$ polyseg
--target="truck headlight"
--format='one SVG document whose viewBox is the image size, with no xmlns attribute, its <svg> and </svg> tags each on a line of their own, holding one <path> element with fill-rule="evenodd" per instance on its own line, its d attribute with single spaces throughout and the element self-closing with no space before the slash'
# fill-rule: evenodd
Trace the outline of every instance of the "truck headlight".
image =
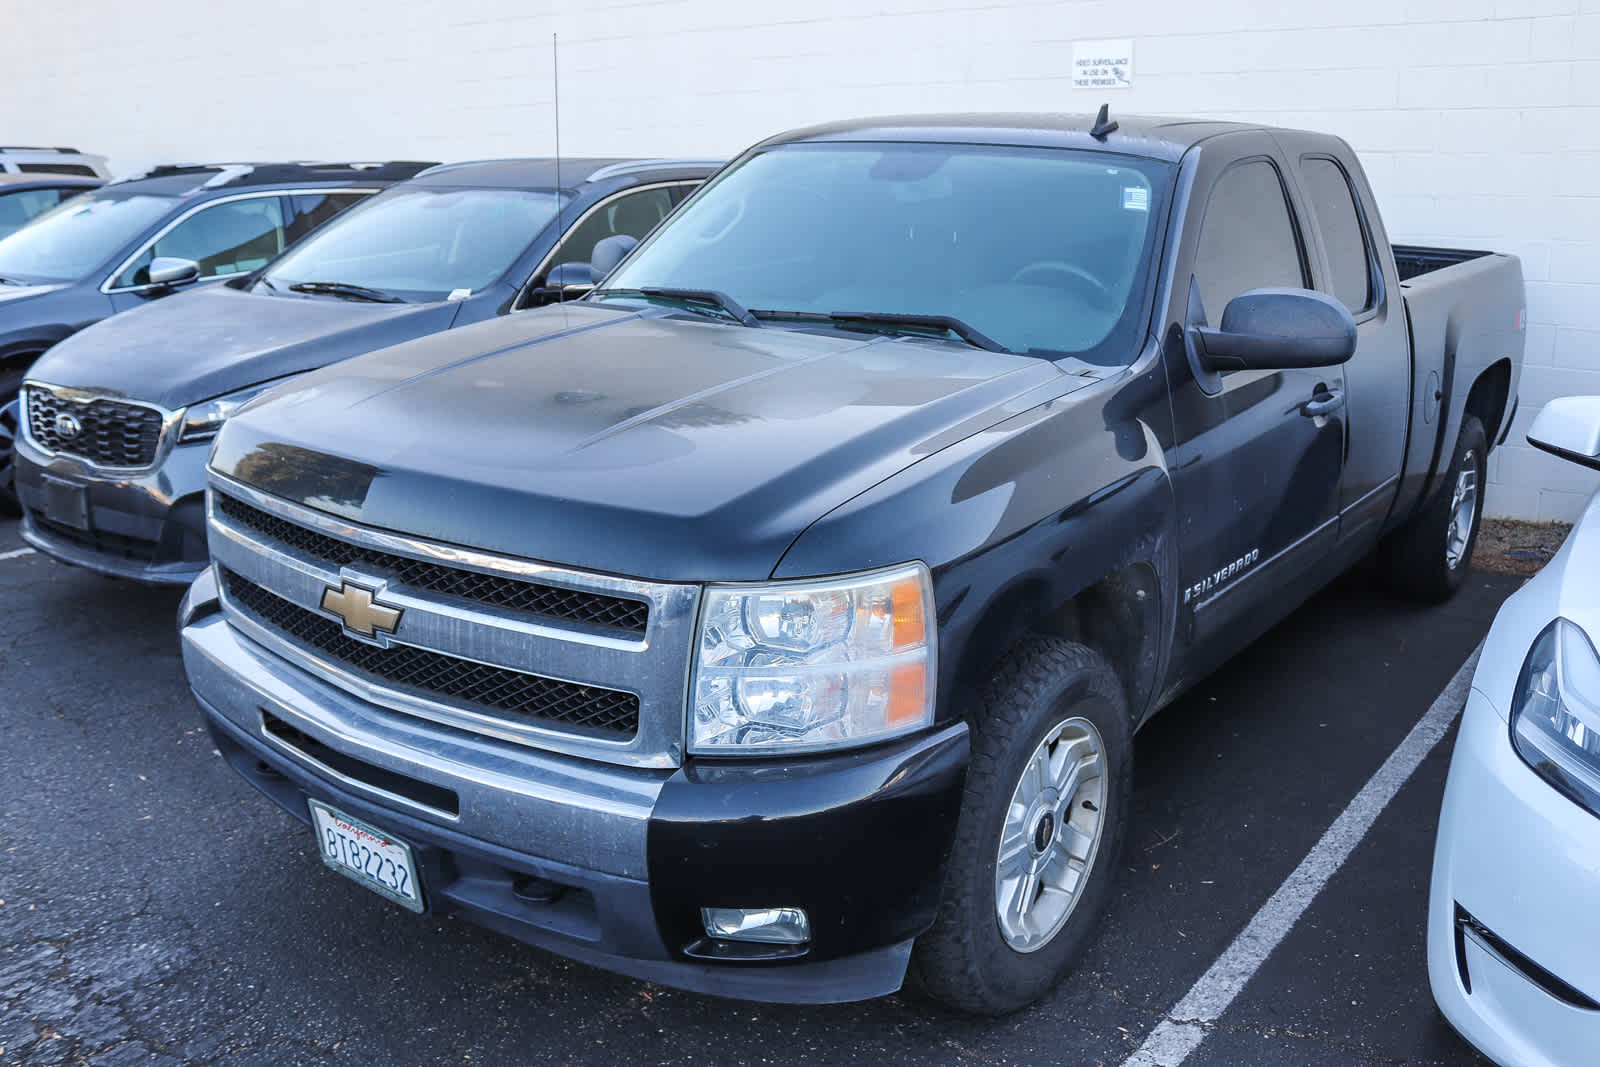
<svg viewBox="0 0 1600 1067">
<path fill-rule="evenodd" d="M 1510 711 L 1513 746 L 1524 761 L 1555 788 L 1593 813 L 1600 814 L 1600 703 L 1600 659 L 1583 629 L 1559 617 L 1536 638 L 1520 672 Z"/>
<path fill-rule="evenodd" d="M 178 440 L 184 442 L 204 440 L 214 436 L 225 420 L 245 404 L 267 390 L 280 383 L 281 379 L 262 383 L 190 406 L 185 410 Z"/>
<path fill-rule="evenodd" d="M 936 684 L 935 632 L 931 578 L 924 564 L 912 563 L 885 570 L 825 579 L 746 585 L 708 586 L 703 599 L 692 684 L 689 751 L 703 754 L 788 753 L 856 746 L 915 731 L 933 721 Z"/>
</svg>

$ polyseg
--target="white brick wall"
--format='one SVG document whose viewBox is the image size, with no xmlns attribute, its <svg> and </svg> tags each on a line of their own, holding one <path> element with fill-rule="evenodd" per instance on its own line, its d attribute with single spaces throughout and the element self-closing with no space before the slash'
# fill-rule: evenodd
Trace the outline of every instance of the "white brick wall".
<svg viewBox="0 0 1600 1067">
<path fill-rule="evenodd" d="M 803 6 L 757 0 L 595 0 L 557 5 L 544 0 L 283 0 L 270 4 L 197 0 L 75 0 L 57 5 L 10 0 L 0 35 L 0 142 L 71 143 L 109 154 L 123 170 L 169 158 L 459 158 L 551 152 L 551 33 L 560 33 L 563 149 L 570 154 L 729 154 L 776 130 L 842 116 L 938 110 L 1092 110 L 1103 97 L 1070 89 L 1070 52 L 1074 39 L 1133 38 L 1134 88 L 1107 94 L 1115 110 L 1246 118 L 1341 133 L 1362 153 L 1395 239 L 1507 250 L 1522 256 L 1528 281 L 1528 354 L 1518 426 L 1491 469 L 1489 511 L 1540 519 L 1573 517 L 1597 479 L 1518 443 L 1536 408 L 1553 396 L 1600 388 L 1600 0 L 1142 0 L 816 0 Z"/>
</svg>

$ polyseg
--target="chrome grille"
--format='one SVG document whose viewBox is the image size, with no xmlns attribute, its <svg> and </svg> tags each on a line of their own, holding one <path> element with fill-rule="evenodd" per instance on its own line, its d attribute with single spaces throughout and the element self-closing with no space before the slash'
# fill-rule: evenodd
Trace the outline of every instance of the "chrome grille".
<svg viewBox="0 0 1600 1067">
<path fill-rule="evenodd" d="M 156 461 L 166 417 L 161 410 L 145 405 L 103 398 L 72 398 L 35 384 L 24 387 L 28 434 L 34 443 L 50 452 L 80 457 L 100 466 L 131 469 L 149 467 Z M 68 432 L 75 424 L 77 432 Z"/>
<path fill-rule="evenodd" d="M 262 492 L 212 471 L 208 502 L 208 539 L 229 624 L 260 647 L 380 708 L 499 740 L 638 767 L 671 768 L 682 760 L 686 697 L 700 587 L 696 585 L 650 582 L 583 571 L 416 538 L 361 525 Z M 393 628 L 370 640 L 358 639 L 324 603 L 324 594 L 354 585 L 366 589 L 375 603 L 396 612 Z M 315 717 L 317 708 L 300 708 L 300 714 Z"/>
<path fill-rule="evenodd" d="M 218 495 L 215 508 L 234 523 L 293 550 L 315 558 L 336 569 L 353 564 L 363 564 L 411 588 L 454 596 L 466 601 L 505 608 L 555 620 L 577 622 L 642 634 L 648 624 L 648 605 L 640 601 L 568 589 L 447 566 L 388 553 L 328 536 L 255 508 L 234 497 Z"/>
<path fill-rule="evenodd" d="M 263 625 L 328 656 L 343 667 L 391 685 L 496 711 L 559 723 L 564 726 L 614 735 L 632 736 L 637 731 L 639 703 L 635 694 L 571 683 L 477 663 L 402 645 L 383 648 L 347 637 L 338 624 L 299 607 L 224 569 L 223 583 L 232 602 Z"/>
</svg>

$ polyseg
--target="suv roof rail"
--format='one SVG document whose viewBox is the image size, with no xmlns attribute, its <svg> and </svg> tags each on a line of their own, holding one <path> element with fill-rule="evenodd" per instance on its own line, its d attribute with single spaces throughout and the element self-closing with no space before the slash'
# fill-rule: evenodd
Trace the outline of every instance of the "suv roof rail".
<svg viewBox="0 0 1600 1067">
<path fill-rule="evenodd" d="M 118 179 L 119 183 L 148 179 L 190 175 L 204 178 L 195 188 L 206 189 L 229 185 L 246 186 L 268 184 L 341 180 L 402 181 L 436 165 L 433 161 L 307 162 L 282 163 L 180 163 L 156 165 L 141 172 Z"/>
<path fill-rule="evenodd" d="M 0 152 L 50 152 L 66 154 L 82 154 L 76 148 L 60 146 L 53 147 L 10 145 L 11 146 L 0 146 Z"/>
<path fill-rule="evenodd" d="M 639 171 L 677 166 L 688 167 L 720 167 L 726 163 L 725 159 L 667 158 L 631 160 L 606 165 L 589 174 L 584 181 L 597 181 Z"/>
<path fill-rule="evenodd" d="M 544 163 L 553 162 L 553 157 L 497 157 L 491 158 L 463 160 L 434 164 L 418 175 L 431 175 L 453 171 L 459 169 L 489 164 Z"/>
</svg>

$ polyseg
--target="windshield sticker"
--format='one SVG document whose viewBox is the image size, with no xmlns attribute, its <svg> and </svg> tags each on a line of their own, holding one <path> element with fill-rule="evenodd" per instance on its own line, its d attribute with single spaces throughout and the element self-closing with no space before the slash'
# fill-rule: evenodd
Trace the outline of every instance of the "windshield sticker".
<svg viewBox="0 0 1600 1067">
<path fill-rule="evenodd" d="M 1123 209 L 1131 211 L 1148 211 L 1149 189 L 1142 187 L 1123 187 Z"/>
</svg>

